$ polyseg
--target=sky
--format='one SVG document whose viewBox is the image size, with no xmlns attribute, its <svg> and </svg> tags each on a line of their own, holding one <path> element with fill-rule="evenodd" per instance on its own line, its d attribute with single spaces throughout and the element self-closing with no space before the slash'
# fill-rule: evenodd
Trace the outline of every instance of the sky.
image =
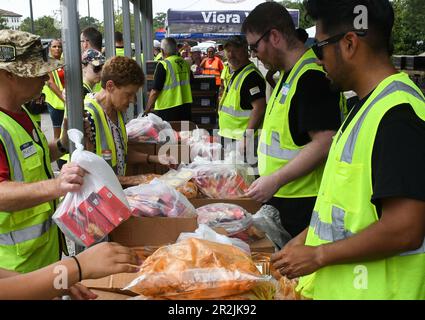
<svg viewBox="0 0 425 320">
<path fill-rule="evenodd" d="M 158 12 L 165 12 L 169 9 L 192 10 L 211 10 L 212 7 L 215 10 L 252 10 L 257 5 L 265 1 L 262 0 L 239 0 L 240 3 L 224 3 L 228 2 L 236 1 L 234 0 L 163 0 L 153 0 L 153 9 L 154 15 Z M 60 17 L 60 0 L 32 0 L 34 19 L 46 15 Z M 30 16 L 30 0 L 0 0 L 0 9 L 11 11 L 22 15 L 23 19 Z M 79 12 L 81 16 L 88 16 L 88 2 L 90 5 L 90 15 L 95 18 L 102 21 L 103 19 L 103 0 L 79 0 Z M 115 8 L 117 8 L 117 3 L 121 4 L 123 2 L 115 0 Z"/>
</svg>

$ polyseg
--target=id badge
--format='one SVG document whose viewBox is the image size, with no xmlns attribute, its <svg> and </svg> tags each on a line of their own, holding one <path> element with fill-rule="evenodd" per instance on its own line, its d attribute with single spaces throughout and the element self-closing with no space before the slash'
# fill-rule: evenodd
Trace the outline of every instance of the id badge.
<svg viewBox="0 0 425 320">
<path fill-rule="evenodd" d="M 20 147 L 22 154 L 24 158 L 25 159 L 26 159 L 37 153 L 37 151 L 33 143 L 34 142 L 28 142 L 21 146 Z"/>
<path fill-rule="evenodd" d="M 290 85 L 288 84 L 284 84 L 282 88 L 282 92 L 281 92 L 283 96 L 287 96 L 289 93 L 290 89 Z"/>
</svg>

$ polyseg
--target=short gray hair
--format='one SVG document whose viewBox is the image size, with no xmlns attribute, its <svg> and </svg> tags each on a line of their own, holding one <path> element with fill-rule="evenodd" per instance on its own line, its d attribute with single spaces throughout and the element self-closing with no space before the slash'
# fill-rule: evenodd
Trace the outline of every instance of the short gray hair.
<svg viewBox="0 0 425 320">
<path fill-rule="evenodd" d="M 177 53 L 177 43 L 175 39 L 173 38 L 166 38 L 161 41 L 161 48 L 167 56 L 176 55 Z"/>
</svg>

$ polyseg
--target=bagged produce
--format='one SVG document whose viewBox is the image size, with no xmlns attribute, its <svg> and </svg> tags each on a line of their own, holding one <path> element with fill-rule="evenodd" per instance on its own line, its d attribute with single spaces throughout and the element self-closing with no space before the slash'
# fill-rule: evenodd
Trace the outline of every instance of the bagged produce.
<svg viewBox="0 0 425 320">
<path fill-rule="evenodd" d="M 72 155 L 71 161 L 76 164 L 86 171 L 83 184 L 81 190 L 77 192 L 69 192 L 65 197 L 53 216 L 54 220 L 61 230 L 71 239 L 80 245 L 87 247 L 103 239 L 116 227 L 129 218 L 131 214 L 127 200 L 116 176 L 112 169 L 107 162 L 95 154 L 83 150 L 84 148 L 81 143 L 83 139 L 83 134 L 77 130 L 73 129 L 68 131 L 69 139 L 75 143 L 77 149 Z"/>
<path fill-rule="evenodd" d="M 190 153 L 190 157 L 192 161 L 196 158 L 199 157 L 206 160 L 211 161 L 220 160 L 222 155 L 222 145 L 219 143 L 214 143 L 206 142 L 200 141 L 202 142 L 196 142 L 190 145 L 191 146 Z"/>
<path fill-rule="evenodd" d="M 196 211 L 192 204 L 180 193 L 162 181 L 154 180 L 149 184 L 147 184 L 129 188 L 124 191 L 130 205 L 131 210 L 133 216 L 144 217 L 152 217 L 156 216 L 163 217 L 192 217 L 196 216 Z"/>
<path fill-rule="evenodd" d="M 191 238 L 172 245 L 163 247 L 158 250 L 144 262 L 140 270 L 138 278 L 132 281 L 126 289 L 148 297 L 174 299 L 211 299 L 241 294 L 254 288 L 257 283 L 268 280 L 269 278 L 261 276 L 250 257 L 236 247 L 198 239 Z"/>
<path fill-rule="evenodd" d="M 255 180 L 254 176 L 250 175 L 250 167 L 245 164 L 239 164 L 229 163 L 225 161 L 208 161 L 198 158 L 192 163 L 186 167 L 193 172 L 193 180 L 203 194 L 210 198 L 217 199 L 230 199 L 243 198 L 252 182 Z"/>
<path fill-rule="evenodd" d="M 155 114 L 151 113 L 146 116 L 140 116 L 137 118 L 130 121 L 126 126 L 128 136 L 128 140 L 132 142 L 139 142 L 159 144 L 166 144 L 164 143 L 176 144 L 178 141 L 178 134 L 174 131 L 169 123 L 163 120 Z"/>
</svg>

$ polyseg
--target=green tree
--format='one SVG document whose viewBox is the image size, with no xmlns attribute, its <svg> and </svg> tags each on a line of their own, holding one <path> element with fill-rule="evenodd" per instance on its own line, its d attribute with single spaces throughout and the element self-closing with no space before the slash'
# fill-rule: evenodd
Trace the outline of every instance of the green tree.
<svg viewBox="0 0 425 320">
<path fill-rule="evenodd" d="M 166 13 L 162 12 L 158 12 L 154 18 L 153 21 L 153 28 L 155 32 L 158 29 L 165 28 L 165 23 L 167 15 Z"/>
<path fill-rule="evenodd" d="M 281 2 L 280 2 L 285 8 L 290 9 L 298 9 L 300 12 L 300 23 L 299 27 L 306 29 L 307 29 L 315 25 L 314 21 L 308 16 L 305 8 L 302 2 L 298 1 L 295 1 L 285 0 Z"/>
<path fill-rule="evenodd" d="M 50 39 L 51 38 L 61 38 L 61 30 L 55 27 L 58 25 L 54 18 L 48 16 L 44 16 L 34 20 L 34 33 L 38 35 L 42 38 Z M 23 31 L 31 32 L 31 21 L 30 17 L 23 20 L 20 29 Z"/>
<path fill-rule="evenodd" d="M 88 17 L 86 16 L 84 17 L 80 17 L 79 22 L 80 30 L 82 30 L 86 28 L 87 27 L 94 27 L 99 30 L 99 28 L 100 30 L 102 25 L 100 21 L 92 17 Z"/>
</svg>

